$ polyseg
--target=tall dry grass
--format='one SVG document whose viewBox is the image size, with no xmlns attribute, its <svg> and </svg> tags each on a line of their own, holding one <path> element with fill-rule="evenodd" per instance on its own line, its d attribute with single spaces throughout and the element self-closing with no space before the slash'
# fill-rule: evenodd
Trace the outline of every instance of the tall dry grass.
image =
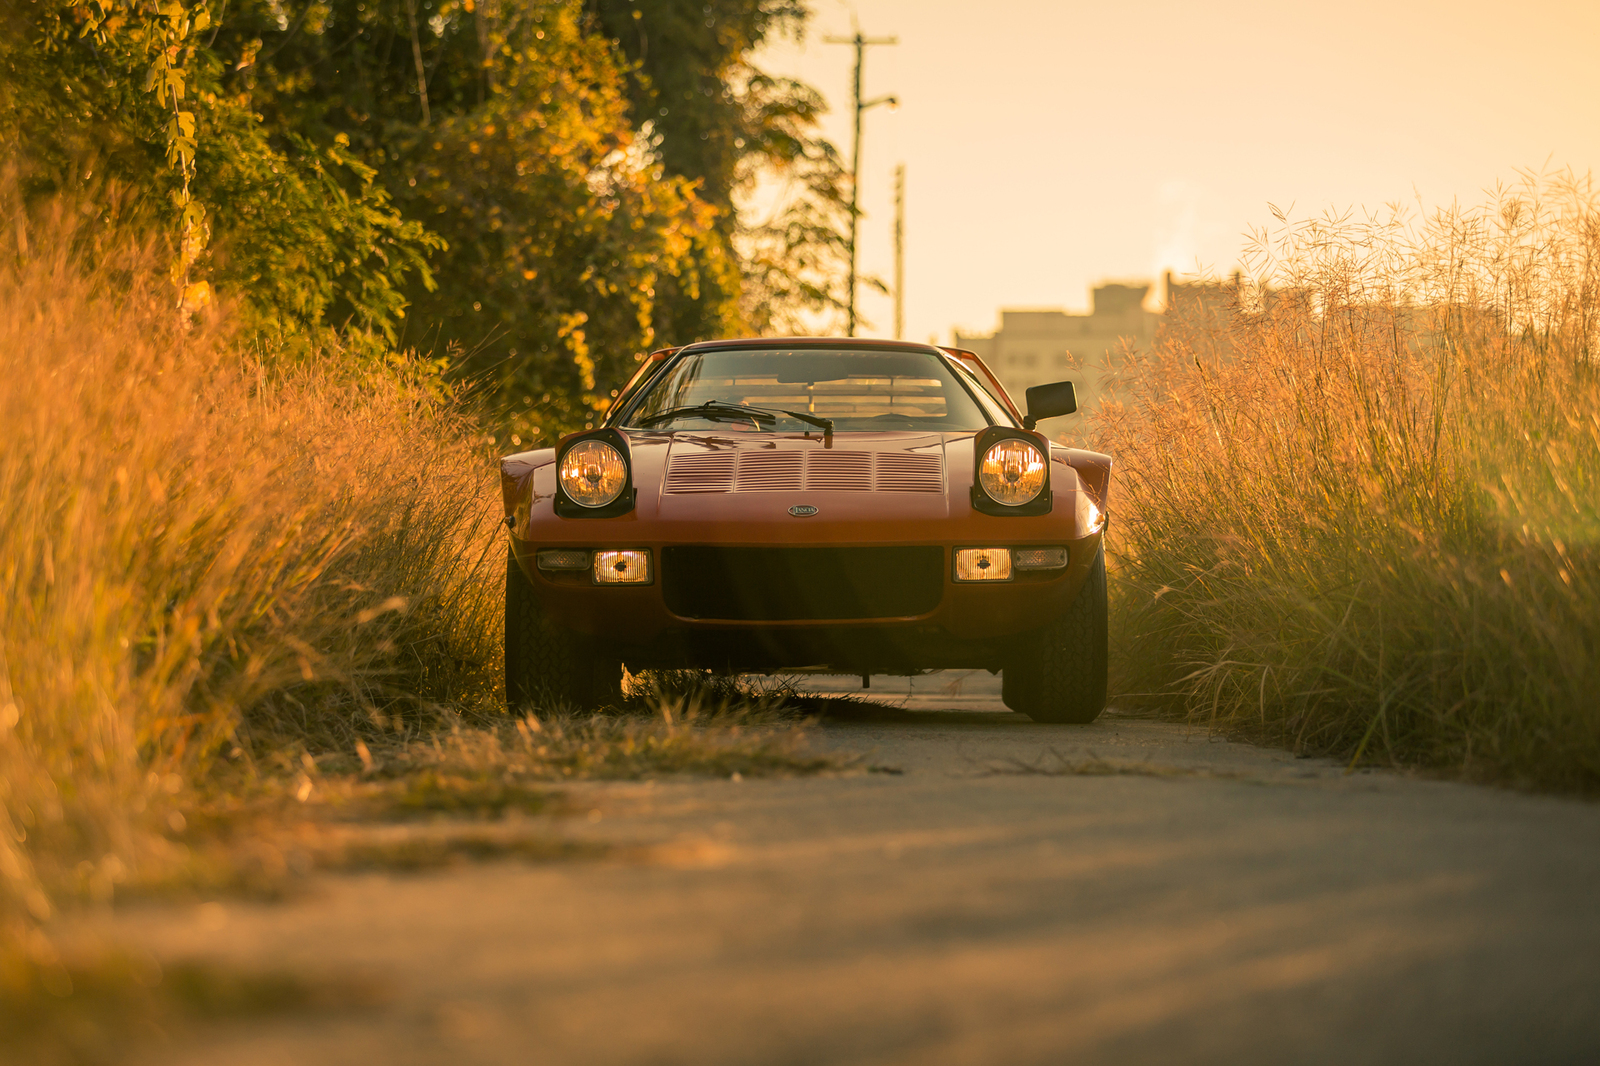
<svg viewBox="0 0 1600 1066">
<path fill-rule="evenodd" d="M 1600 198 L 1591 182 L 1570 175 L 1530 177 L 1474 208 L 1456 207 L 1417 221 L 1394 209 L 1380 218 L 1329 217 L 1304 223 L 1281 218 L 1254 242 L 1250 280 L 1227 292 L 1216 316 L 1175 314 L 1150 354 L 1131 358 L 1121 388 L 1125 403 L 1108 408 L 1098 429 L 1119 460 L 1121 504 L 1116 513 L 1123 689 L 1198 721 L 1286 741 L 1305 750 L 1586 790 L 1600 786 L 1600 339 Z"/>
<path fill-rule="evenodd" d="M 91 216 L 57 205 L 51 217 L 31 217 L 9 200 L 0 205 L 0 864 L 0 933 L 49 953 L 36 928 L 64 896 L 108 897 L 119 880 L 178 859 L 167 830 L 181 824 L 182 804 L 217 759 L 242 759 L 281 740 L 338 745 L 364 730 L 407 728 L 434 702 L 493 694 L 499 637 L 495 478 L 467 417 L 396 374 L 362 376 L 326 369 L 267 371 L 230 339 L 225 318 L 180 331 L 161 264 L 148 251 L 96 231 Z"/>
</svg>

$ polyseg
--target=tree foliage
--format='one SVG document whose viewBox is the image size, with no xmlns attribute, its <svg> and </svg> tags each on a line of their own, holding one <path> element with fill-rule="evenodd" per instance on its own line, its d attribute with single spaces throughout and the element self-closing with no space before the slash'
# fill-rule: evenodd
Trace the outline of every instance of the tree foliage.
<svg viewBox="0 0 1600 1066">
<path fill-rule="evenodd" d="M 324 330 L 372 340 L 368 350 L 399 342 L 493 387 L 511 412 L 510 433 L 532 440 L 591 423 L 643 352 L 656 345 L 775 326 L 783 308 L 837 304 L 842 167 L 813 130 L 822 102 L 812 89 L 755 72 L 748 56 L 770 34 L 799 31 L 807 14 L 800 0 L 210 0 L 13 0 L 0 21 L 0 134 L 35 194 L 99 182 L 109 222 L 134 214 L 152 221 L 170 240 L 177 305 L 192 311 L 215 287 L 277 351 L 314 352 Z M 804 210 L 774 230 L 742 224 L 734 201 L 760 171 L 777 167 L 804 171 Z"/>
<path fill-rule="evenodd" d="M 739 290 L 717 292 L 723 302 L 737 302 L 741 327 L 752 332 L 800 332 L 807 313 L 836 311 L 845 306 L 840 278 L 847 268 L 848 177 L 836 149 L 816 132 L 825 104 L 817 90 L 797 80 L 772 76 L 751 65 L 757 45 L 776 36 L 802 34 L 809 12 L 800 0 L 585 0 L 599 26 L 633 64 L 627 89 L 636 115 L 654 129 L 664 172 L 693 180 L 700 196 L 716 208 L 714 242 L 720 252 L 740 262 Z M 747 202 L 761 179 L 776 179 L 776 202 L 758 219 Z M 669 315 L 683 338 L 708 332 L 690 307 Z"/>
<path fill-rule="evenodd" d="M 190 307 L 204 301 L 212 284 L 241 302 L 249 318 L 273 336 L 313 343 L 318 330 L 331 325 L 392 336 L 403 313 L 407 283 L 429 284 L 425 255 L 441 243 L 420 222 L 403 217 L 371 167 L 337 138 L 320 143 L 297 130 L 273 130 L 254 113 L 214 45 L 219 28 L 204 9 L 147 0 L 34 0 L 8 7 L 0 45 L 0 125 L 9 155 L 22 161 L 31 192 L 48 194 L 92 182 L 103 191 L 109 224 L 130 216 L 167 221 L 179 298 Z"/>
</svg>

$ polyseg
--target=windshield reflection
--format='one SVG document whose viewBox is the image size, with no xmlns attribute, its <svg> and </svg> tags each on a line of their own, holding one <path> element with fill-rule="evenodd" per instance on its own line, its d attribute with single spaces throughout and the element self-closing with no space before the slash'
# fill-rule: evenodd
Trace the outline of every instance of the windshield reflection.
<svg viewBox="0 0 1600 1066">
<path fill-rule="evenodd" d="M 815 431 L 815 425 L 784 411 L 832 421 L 834 431 L 912 430 L 942 432 L 976 431 L 992 422 L 945 362 L 929 352 L 806 348 L 801 350 L 737 349 L 691 353 L 681 358 L 643 392 L 620 423 L 630 427 L 668 430 L 713 428 L 736 431 Z M 733 408 L 743 406 L 771 414 L 741 417 Z"/>
</svg>

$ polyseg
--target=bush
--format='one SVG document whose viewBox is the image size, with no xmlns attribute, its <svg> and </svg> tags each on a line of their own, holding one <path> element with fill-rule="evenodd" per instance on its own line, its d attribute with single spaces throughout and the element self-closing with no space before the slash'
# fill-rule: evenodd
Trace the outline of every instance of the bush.
<svg viewBox="0 0 1600 1066">
<path fill-rule="evenodd" d="M 268 739 L 289 734 L 312 745 L 416 721 L 432 701 L 492 694 L 498 669 L 497 485 L 470 418 L 405 372 L 339 374 L 334 356 L 301 370 L 268 373 L 231 344 L 225 318 L 181 328 L 159 254 L 102 242 L 91 265 L 78 253 L 97 240 L 71 221 L 88 215 L 62 207 L 44 223 L 0 202 L 0 500 L 0 820 L 0 918 L 14 929 L 51 912 L 53 892 L 107 896 L 116 881 L 171 857 L 163 833 L 184 795 L 219 755 L 241 757 Z"/>
<path fill-rule="evenodd" d="M 1452 209 L 1416 225 L 1403 216 L 1290 223 L 1256 241 L 1250 282 L 1208 290 L 1226 304 L 1217 326 L 1175 307 L 1150 356 L 1130 358 L 1120 406 L 1107 410 L 1099 429 L 1122 465 L 1117 531 L 1123 688 L 1178 714 L 1311 750 L 1576 789 L 1600 786 L 1600 388 L 1595 376 L 1600 305 L 1600 203 L 1590 182 L 1567 177 L 1531 177 L 1478 210 Z"/>
</svg>

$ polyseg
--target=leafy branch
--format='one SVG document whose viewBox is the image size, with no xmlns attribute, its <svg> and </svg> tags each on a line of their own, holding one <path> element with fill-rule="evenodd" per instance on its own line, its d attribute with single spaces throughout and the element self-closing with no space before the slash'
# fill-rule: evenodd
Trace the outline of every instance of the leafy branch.
<svg viewBox="0 0 1600 1066">
<path fill-rule="evenodd" d="M 193 13 L 177 0 L 83 0 L 72 5 L 72 10 L 81 23 L 80 38 L 90 38 L 98 49 L 117 49 L 149 61 L 142 90 L 154 96 L 169 116 L 164 128 L 166 160 L 180 182 L 172 197 L 179 212 L 178 253 L 171 267 L 171 278 L 178 291 L 180 313 L 186 316 L 210 301 L 210 286 L 205 280 L 192 281 L 195 267 L 210 240 L 210 229 L 204 204 L 194 197 L 192 187 L 196 172 L 196 121 L 194 112 L 183 107 L 189 88 L 188 63 L 196 47 L 190 38 L 212 26 L 208 9 L 203 6 Z"/>
</svg>

